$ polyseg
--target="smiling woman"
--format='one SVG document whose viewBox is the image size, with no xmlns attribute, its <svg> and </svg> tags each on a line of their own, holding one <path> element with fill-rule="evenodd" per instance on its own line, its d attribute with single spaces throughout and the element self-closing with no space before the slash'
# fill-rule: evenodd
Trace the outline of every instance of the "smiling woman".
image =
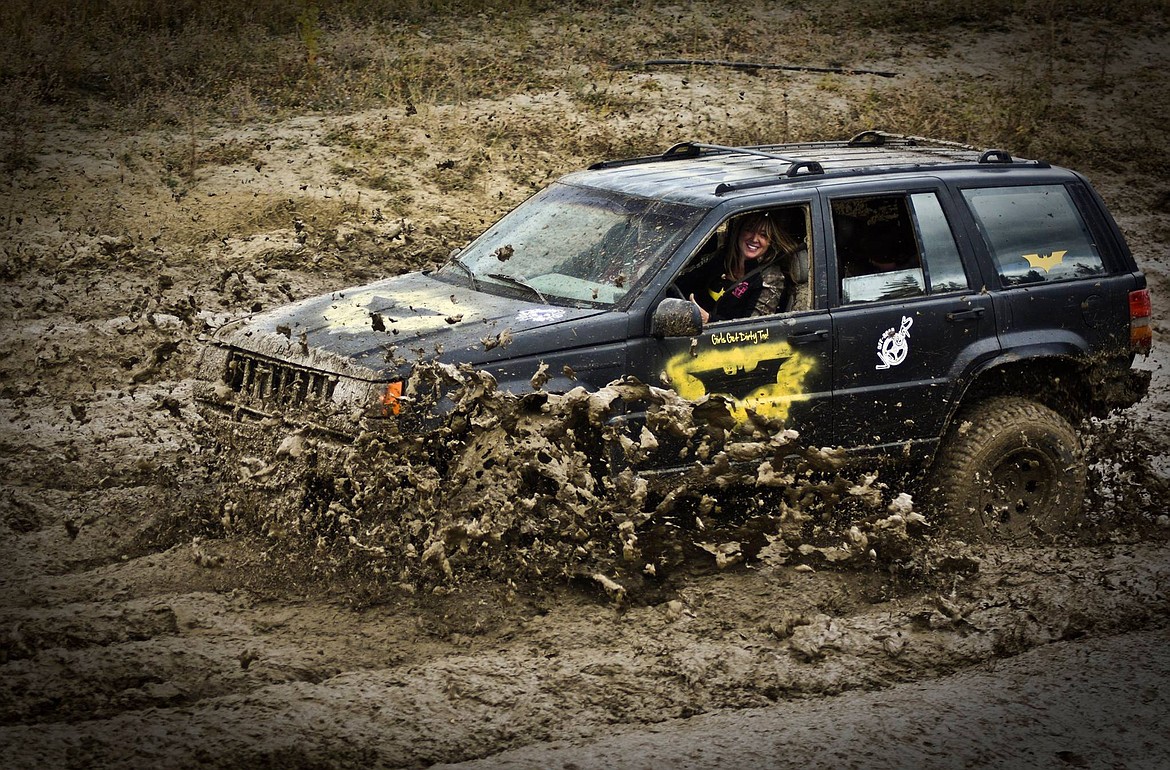
<svg viewBox="0 0 1170 770">
<path fill-rule="evenodd" d="M 692 272 L 683 282 L 688 297 L 698 305 L 704 323 L 751 316 L 755 310 L 757 302 L 765 286 L 765 270 L 781 259 L 786 266 L 799 249 L 796 241 L 781 228 L 771 212 L 763 211 L 748 214 L 737 218 L 731 224 L 721 258 L 713 259 Z"/>
</svg>

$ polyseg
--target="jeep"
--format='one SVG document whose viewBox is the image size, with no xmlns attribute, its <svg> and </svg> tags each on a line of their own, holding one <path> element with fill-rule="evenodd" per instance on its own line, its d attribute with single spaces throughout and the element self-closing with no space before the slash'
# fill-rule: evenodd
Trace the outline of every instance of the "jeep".
<svg viewBox="0 0 1170 770">
<path fill-rule="evenodd" d="M 839 448 L 851 460 L 894 463 L 915 473 L 946 525 L 970 538 L 1029 542 L 1074 527 L 1086 487 L 1086 460 L 1075 425 L 1141 399 L 1150 377 L 1132 364 L 1151 349 L 1150 300 L 1145 279 L 1103 201 L 1083 175 L 1044 162 L 943 141 L 866 131 L 848 140 L 741 147 L 685 142 L 650 156 L 600 162 L 559 179 L 514 209 L 438 268 L 338 291 L 233 322 L 218 330 L 204 354 L 198 399 L 225 414 L 294 420 L 337 438 L 353 434 L 355 415 L 395 425 L 419 408 L 405 388 L 419 360 L 472 366 L 512 393 L 597 389 L 625 377 L 673 390 L 688 401 L 720 396 L 736 420 L 752 418 L 797 431 L 806 446 Z M 798 246 L 783 304 L 768 314 L 703 323 L 685 279 L 713 256 L 737 218 L 761 212 L 773 218 Z M 654 473 L 687 463 L 685 452 L 659 452 Z M 632 407 L 620 419 L 633 431 L 645 416 Z"/>
</svg>

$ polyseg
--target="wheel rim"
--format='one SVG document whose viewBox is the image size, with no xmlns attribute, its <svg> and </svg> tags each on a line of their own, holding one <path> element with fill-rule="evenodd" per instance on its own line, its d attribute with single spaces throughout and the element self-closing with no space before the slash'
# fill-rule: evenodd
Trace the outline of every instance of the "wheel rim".
<svg viewBox="0 0 1170 770">
<path fill-rule="evenodd" d="M 987 529 L 1006 539 L 1023 539 L 1042 532 L 1051 532 L 1050 521 L 1057 511 L 1060 487 L 1058 470 L 1046 454 L 1031 448 L 1021 448 L 1003 457 L 991 470 L 987 477 L 988 482 L 978 509 L 984 525 Z"/>
</svg>

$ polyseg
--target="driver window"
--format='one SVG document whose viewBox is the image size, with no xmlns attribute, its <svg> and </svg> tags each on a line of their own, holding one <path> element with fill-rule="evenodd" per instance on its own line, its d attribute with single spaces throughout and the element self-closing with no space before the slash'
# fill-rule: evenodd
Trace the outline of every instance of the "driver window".
<svg viewBox="0 0 1170 770">
<path fill-rule="evenodd" d="M 684 296 L 699 305 L 706 315 L 706 323 L 807 310 L 812 308 L 812 286 L 810 280 L 811 217 L 808 203 L 750 211 L 732 216 L 713 231 L 677 280 L 676 284 Z"/>
</svg>

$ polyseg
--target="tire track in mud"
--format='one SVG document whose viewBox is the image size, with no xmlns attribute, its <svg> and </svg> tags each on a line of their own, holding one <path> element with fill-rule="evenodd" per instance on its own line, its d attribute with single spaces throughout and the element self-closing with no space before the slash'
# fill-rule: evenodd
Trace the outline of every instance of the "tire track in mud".
<svg viewBox="0 0 1170 770">
<path fill-rule="evenodd" d="M 597 738 L 615 724 L 644 725 L 719 709 L 735 709 L 936 677 L 1062 639 L 1108 634 L 1146 625 L 1170 611 L 1170 558 L 1164 542 L 1090 548 L 984 552 L 976 575 L 956 575 L 948 591 L 910 592 L 888 601 L 857 595 L 857 574 L 799 571 L 786 567 L 736 571 L 696 578 L 671 603 L 620 610 L 570 592 L 526 620 L 520 616 L 477 637 L 455 633 L 438 640 L 418 627 L 401 628 L 412 612 L 342 611 L 328 601 L 268 605 L 245 592 L 185 594 L 59 605 L 49 609 L 5 608 L 0 622 L 27 627 L 22 648 L 2 666 L 0 747 L 13 767 L 68 766 L 77 756 L 104 766 L 143 766 L 153 761 L 225 768 L 280 760 L 287 766 L 340 766 L 360 762 L 399 768 L 468 760 L 555 738 Z M 101 586 L 103 570 L 63 579 Z M 455 612 L 474 612 L 470 599 Z M 119 613 L 128 621 L 116 630 Z"/>
<path fill-rule="evenodd" d="M 441 765 L 446 770 L 484 768 L 493 770 L 560 767 L 643 770 L 647 768 L 716 767 L 731 770 L 771 767 L 910 767 L 949 768 L 996 767 L 1164 767 L 1170 757 L 1170 734 L 1157 728 L 1170 720 L 1170 702 L 1163 695 L 1170 681 L 1170 628 L 1162 627 L 1095 639 L 1056 643 L 933 681 L 897 685 L 880 691 L 848 693 L 820 700 L 780 703 L 769 707 L 717 712 L 687 720 L 668 721 L 651 729 L 617 727 L 608 734 L 584 741 L 558 740 L 455 765 Z"/>
<path fill-rule="evenodd" d="M 0 749 L 14 766 L 197 764 L 223 767 L 280 762 L 287 766 L 369 764 L 397 767 L 464 761 L 554 738 L 599 736 L 614 724 L 645 725 L 720 709 L 736 709 L 931 678 L 1053 641 L 1139 626 L 1167 612 L 1168 556 L 1160 543 L 1019 551 L 987 550 L 977 560 L 961 548 L 945 547 L 955 564 L 928 572 L 925 588 L 874 566 L 817 572 L 770 563 L 687 579 L 671 603 L 619 609 L 567 588 L 511 606 L 499 597 L 478 598 L 479 585 L 454 583 L 437 596 L 402 598 L 393 606 L 346 611 L 344 588 L 322 598 L 320 584 L 287 582 L 281 548 L 248 539 L 193 540 L 170 533 L 154 551 L 134 551 L 143 532 L 199 509 L 199 475 L 176 467 L 199 427 L 197 420 L 154 408 L 156 396 L 147 390 L 135 398 L 97 401 L 86 413 L 91 432 L 116 440 L 86 444 L 73 461 L 77 474 L 45 474 L 35 456 L 53 449 L 58 418 L 39 420 L 30 405 L 23 453 L 10 453 L 4 464 L 19 483 L 12 491 L 36 526 L 4 545 L 14 559 L 42 559 L 4 572 L 0 608 Z"/>
</svg>

